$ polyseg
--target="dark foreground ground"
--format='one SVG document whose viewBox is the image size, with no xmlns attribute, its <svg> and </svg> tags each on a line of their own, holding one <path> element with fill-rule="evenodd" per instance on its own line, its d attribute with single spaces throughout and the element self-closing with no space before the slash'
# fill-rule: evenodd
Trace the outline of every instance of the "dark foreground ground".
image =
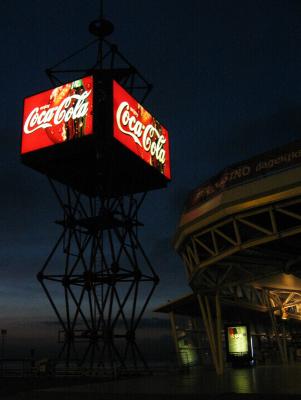
<svg viewBox="0 0 301 400">
<path fill-rule="evenodd" d="M 42 378 L 28 379 L 22 378 L 0 379 L 0 399 L 7 400 L 67 400 L 71 399 L 94 400 L 143 400 L 160 399 L 171 400 L 206 399 L 230 400 L 247 399 L 251 400 L 264 399 L 272 400 L 289 399 L 301 399 L 301 365 L 290 365 L 288 366 L 262 366 L 251 369 L 227 369 L 224 377 L 217 377 L 212 370 L 196 369 L 184 374 L 162 374 L 124 379 L 116 381 L 100 381 L 101 378 L 90 380 L 79 378 Z"/>
</svg>

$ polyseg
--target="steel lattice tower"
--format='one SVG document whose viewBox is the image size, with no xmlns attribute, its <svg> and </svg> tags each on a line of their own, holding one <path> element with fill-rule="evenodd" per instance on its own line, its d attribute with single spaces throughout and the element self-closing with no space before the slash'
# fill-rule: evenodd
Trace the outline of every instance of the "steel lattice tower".
<svg viewBox="0 0 301 400">
<path fill-rule="evenodd" d="M 137 218 L 139 209 L 145 196 L 144 194 L 139 197 L 131 195 L 112 199 L 104 199 L 100 196 L 91 197 L 83 196 L 66 185 L 60 194 L 55 184 L 50 180 L 51 185 L 56 194 L 64 215 L 63 220 L 56 222 L 62 226 L 62 232 L 38 276 L 40 282 L 61 325 L 60 340 L 63 344 L 59 358 L 66 360 L 67 366 L 72 362 L 93 367 L 115 368 L 140 367 L 148 367 L 137 345 L 135 338 L 136 329 L 159 280 L 138 239 L 138 230 L 141 225 Z M 53 286 L 59 286 L 64 294 L 65 303 L 62 307 L 57 305 L 51 293 Z M 76 348 L 77 342 L 86 343 L 86 348 L 83 354 L 78 354 Z M 57 255 L 61 261 L 57 269 Z"/>
<path fill-rule="evenodd" d="M 97 154 L 97 162 L 100 167 L 96 174 L 92 192 L 87 194 L 70 184 L 63 184 L 46 173 L 61 208 L 62 216 L 56 223 L 63 229 L 37 277 L 60 324 L 59 340 L 62 346 L 58 359 L 68 367 L 76 365 L 89 368 L 99 368 L 112 371 L 142 368 L 148 369 L 147 364 L 137 344 L 136 330 L 159 280 L 139 241 L 138 232 L 143 225 L 137 217 L 147 191 L 139 192 L 127 182 L 127 191 L 121 188 L 119 193 L 109 189 L 104 190 L 102 165 L 105 161 L 101 154 Z M 90 32 L 98 36 L 95 40 L 46 71 L 53 85 L 62 82 L 61 76 L 84 75 L 96 73 L 105 76 L 109 75 L 143 102 L 149 93 L 152 87 L 138 71 L 119 51 L 116 45 L 109 42 L 106 38 L 113 30 L 112 24 L 103 18 L 90 23 Z M 90 68 L 61 68 L 62 65 L 95 44 L 98 48 L 96 63 Z M 82 177 L 78 177 L 79 184 Z"/>
</svg>

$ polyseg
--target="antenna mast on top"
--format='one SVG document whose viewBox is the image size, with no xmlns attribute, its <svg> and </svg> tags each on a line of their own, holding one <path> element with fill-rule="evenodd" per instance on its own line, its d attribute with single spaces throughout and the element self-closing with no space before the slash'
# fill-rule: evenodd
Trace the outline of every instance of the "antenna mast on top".
<svg viewBox="0 0 301 400">
<path fill-rule="evenodd" d="M 142 104 L 152 89 L 152 86 L 124 55 L 120 52 L 117 45 L 109 41 L 107 37 L 111 35 L 114 31 L 114 25 L 108 19 L 104 18 L 104 0 L 100 0 L 99 5 L 99 17 L 89 24 L 89 31 L 95 38 L 89 43 L 60 61 L 45 71 L 53 85 L 56 86 L 66 81 L 65 78 L 61 79 L 65 74 L 71 74 L 68 80 L 75 79 L 75 75 L 91 74 L 97 70 L 99 71 L 107 69 L 114 71 L 124 68 L 129 70 L 127 76 L 121 77 L 116 76 L 116 80 L 130 93 L 137 98 Z M 81 53 L 87 50 L 92 45 L 97 45 L 97 53 L 96 62 L 91 66 L 77 68 L 61 67 L 72 59 L 76 57 Z"/>
<path fill-rule="evenodd" d="M 104 1 L 102 0 L 100 0 L 100 13 L 99 16 L 101 20 L 103 17 L 104 5 Z"/>
</svg>

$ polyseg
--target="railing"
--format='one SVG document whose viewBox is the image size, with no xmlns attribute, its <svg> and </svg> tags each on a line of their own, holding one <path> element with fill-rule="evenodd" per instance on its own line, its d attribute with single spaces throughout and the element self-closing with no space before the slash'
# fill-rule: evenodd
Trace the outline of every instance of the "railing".
<svg viewBox="0 0 301 400">
<path fill-rule="evenodd" d="M 3 377 L 3 376 L 8 377 L 20 377 L 31 376 L 33 375 L 34 365 L 34 361 L 31 359 L 0 359 L 0 376 Z"/>
<path fill-rule="evenodd" d="M 152 374 L 159 374 L 180 373 L 198 364 L 190 358 L 187 350 L 182 350 L 178 353 L 173 352 L 168 354 L 164 361 L 160 360 L 153 360 L 149 362 L 149 368 L 141 367 L 136 367 L 121 369 L 116 366 L 112 368 L 95 367 L 91 368 L 88 366 L 79 366 L 75 363 L 71 363 L 68 367 L 62 362 L 59 363 L 54 360 L 50 359 L 35 360 L 30 358 L 24 359 L 0 359 L 0 377 L 19 377 L 42 376 L 69 377 L 76 376 L 87 377 L 117 378 L 120 376 L 128 376 Z"/>
</svg>

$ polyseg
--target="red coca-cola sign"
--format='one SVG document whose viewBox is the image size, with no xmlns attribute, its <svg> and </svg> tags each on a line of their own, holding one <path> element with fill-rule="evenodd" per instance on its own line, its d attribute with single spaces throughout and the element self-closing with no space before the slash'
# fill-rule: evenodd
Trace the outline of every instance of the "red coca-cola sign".
<svg viewBox="0 0 301 400">
<path fill-rule="evenodd" d="M 83 137 L 93 133 L 93 77 L 89 76 L 46 91 L 27 98 L 24 101 L 23 126 L 21 152 L 23 154 L 46 147 Z"/>
<path fill-rule="evenodd" d="M 116 139 L 133 152 L 164 175 L 168 180 L 171 177 L 170 170 L 169 139 L 167 130 L 151 114 L 120 86 L 117 82 L 113 81 L 113 105 L 114 121 L 113 126 L 114 132 L 113 134 Z"/>
</svg>

